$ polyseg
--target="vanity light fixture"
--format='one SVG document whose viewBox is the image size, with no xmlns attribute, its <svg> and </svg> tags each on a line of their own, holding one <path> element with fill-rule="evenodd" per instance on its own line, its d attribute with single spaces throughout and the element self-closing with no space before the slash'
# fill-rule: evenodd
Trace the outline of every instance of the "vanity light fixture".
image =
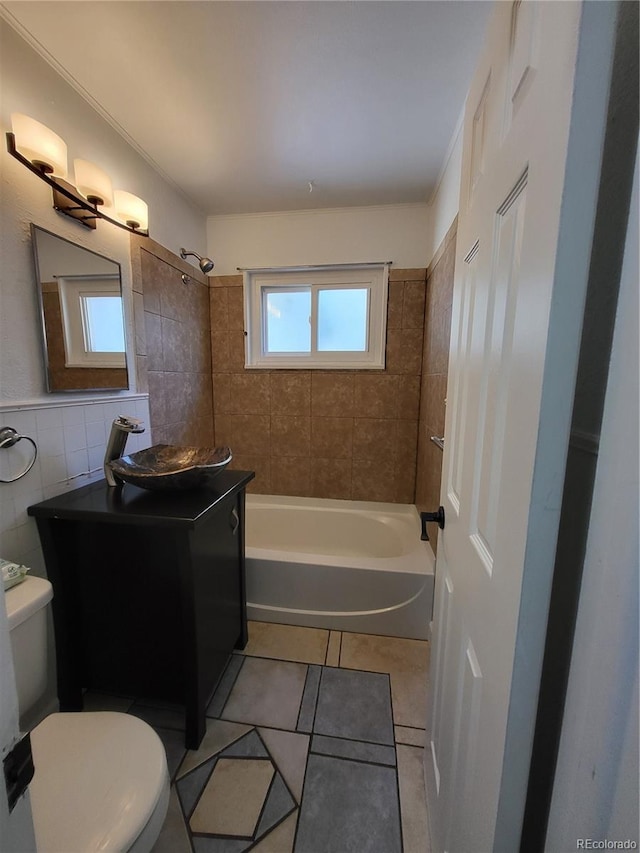
<svg viewBox="0 0 640 853">
<path fill-rule="evenodd" d="M 91 229 L 95 229 L 97 219 L 103 219 L 130 232 L 148 236 L 148 207 L 144 201 L 131 193 L 120 190 L 112 191 L 110 178 L 102 169 L 86 160 L 74 160 L 76 187 L 67 181 L 67 148 L 63 140 L 46 126 L 26 115 L 16 113 L 11 115 L 12 131 L 6 133 L 8 152 L 52 188 L 54 208 Z M 114 207 L 114 217 L 108 215 L 101 209 Z"/>
</svg>

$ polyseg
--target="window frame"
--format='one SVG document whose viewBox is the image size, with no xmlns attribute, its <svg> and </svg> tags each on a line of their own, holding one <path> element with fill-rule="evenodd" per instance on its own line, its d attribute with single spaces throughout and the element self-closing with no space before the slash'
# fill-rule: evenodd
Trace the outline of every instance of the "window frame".
<svg viewBox="0 0 640 853">
<path fill-rule="evenodd" d="M 86 345 L 86 319 L 83 301 L 85 297 L 118 297 L 122 303 L 122 314 L 124 314 L 124 303 L 121 292 L 119 275 L 104 274 L 58 277 L 58 283 L 62 320 L 65 355 L 65 368 L 126 368 L 126 351 L 109 351 L 87 350 Z M 126 349 L 126 332 L 123 318 L 123 334 Z"/>
<path fill-rule="evenodd" d="M 245 323 L 245 369 L 353 369 L 384 370 L 385 361 L 389 262 L 388 263 L 353 264 L 252 269 L 243 271 Z M 317 346 L 317 308 L 319 291 L 332 289 L 339 290 L 367 289 L 368 293 L 367 308 L 367 349 L 363 351 L 318 351 Z M 270 353 L 265 351 L 266 331 L 265 293 L 285 290 L 311 290 L 311 352 L 298 352 Z"/>
</svg>

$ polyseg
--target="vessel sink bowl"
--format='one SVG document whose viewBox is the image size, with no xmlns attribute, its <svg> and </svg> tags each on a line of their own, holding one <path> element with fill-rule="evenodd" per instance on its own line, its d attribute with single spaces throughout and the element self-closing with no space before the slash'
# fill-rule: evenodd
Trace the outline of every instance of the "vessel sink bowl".
<svg viewBox="0 0 640 853">
<path fill-rule="evenodd" d="M 182 447 L 164 444 L 158 444 L 107 463 L 118 479 L 136 486 L 151 490 L 183 490 L 197 488 L 205 485 L 232 460 L 231 448 L 225 446 L 213 448 L 193 447 Z"/>
</svg>

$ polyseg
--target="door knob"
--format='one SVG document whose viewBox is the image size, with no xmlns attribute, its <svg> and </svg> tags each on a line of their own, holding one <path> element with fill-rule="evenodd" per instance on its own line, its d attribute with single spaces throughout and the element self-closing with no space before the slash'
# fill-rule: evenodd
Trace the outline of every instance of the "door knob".
<svg viewBox="0 0 640 853">
<path fill-rule="evenodd" d="M 422 527 L 421 534 L 421 540 L 428 542 L 429 538 L 426 526 L 428 522 L 436 522 L 441 530 L 445 528 L 445 511 L 443 506 L 440 506 L 437 512 L 420 512 L 421 523 Z"/>
</svg>

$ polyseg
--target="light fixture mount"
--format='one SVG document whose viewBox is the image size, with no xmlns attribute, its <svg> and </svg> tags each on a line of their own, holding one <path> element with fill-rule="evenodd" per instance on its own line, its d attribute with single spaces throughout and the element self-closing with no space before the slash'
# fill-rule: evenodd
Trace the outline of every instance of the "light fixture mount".
<svg viewBox="0 0 640 853">
<path fill-rule="evenodd" d="M 14 132 L 6 132 L 7 152 L 52 188 L 54 209 L 74 219 L 87 228 L 95 229 L 97 220 L 102 219 L 127 231 L 148 237 L 148 228 L 140 229 L 140 223 L 133 220 L 120 221 L 105 214 L 99 207 L 103 200 L 97 196 L 83 197 L 74 186 L 60 178 L 51 176 L 53 171 L 50 165 L 37 160 L 32 161 L 24 156 L 17 150 Z"/>
</svg>

